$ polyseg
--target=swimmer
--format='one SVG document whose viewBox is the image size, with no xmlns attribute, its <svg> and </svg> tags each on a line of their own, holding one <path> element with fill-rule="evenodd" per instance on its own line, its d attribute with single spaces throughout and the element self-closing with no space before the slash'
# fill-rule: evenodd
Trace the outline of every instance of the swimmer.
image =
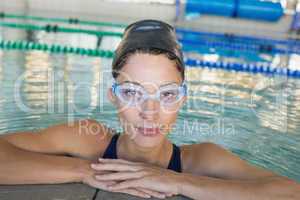
<svg viewBox="0 0 300 200">
<path fill-rule="evenodd" d="M 182 195 L 193 199 L 218 200 L 268 200 L 300 200 L 300 188 L 299 183 L 276 174 L 270 171 L 253 166 L 227 150 L 213 143 L 202 143 L 178 146 L 172 143 L 167 137 L 175 123 L 179 110 L 187 100 L 187 87 L 185 81 L 185 68 L 181 49 L 177 41 L 173 27 L 163 22 L 155 20 L 143 20 L 132 24 L 127 27 L 121 42 L 116 50 L 112 66 L 112 73 L 115 83 L 107 90 L 108 98 L 117 110 L 119 119 L 124 131 L 119 133 L 103 124 L 91 119 L 75 121 L 73 125 L 61 124 L 53 126 L 34 132 L 20 132 L 0 136 L 0 184 L 10 185 L 23 184 L 53 184 L 75 182 L 83 183 L 102 190 L 129 194 L 146 198 L 154 197 L 164 198 L 176 195 Z"/>
</svg>

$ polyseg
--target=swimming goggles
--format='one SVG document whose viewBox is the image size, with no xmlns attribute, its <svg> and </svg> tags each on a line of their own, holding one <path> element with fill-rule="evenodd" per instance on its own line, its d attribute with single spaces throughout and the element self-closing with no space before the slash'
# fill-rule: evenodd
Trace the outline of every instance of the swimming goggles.
<svg viewBox="0 0 300 200">
<path fill-rule="evenodd" d="M 123 104 L 125 104 L 129 106 L 139 106 L 143 104 L 146 100 L 151 98 L 160 102 L 160 105 L 166 106 L 170 106 L 175 104 L 181 100 L 187 93 L 187 87 L 184 81 L 181 85 L 174 83 L 173 83 L 166 85 L 160 87 L 154 94 L 150 94 L 146 91 L 144 87 L 136 83 L 129 82 L 119 83 L 114 83 L 112 86 L 112 90 L 113 92 Z"/>
</svg>

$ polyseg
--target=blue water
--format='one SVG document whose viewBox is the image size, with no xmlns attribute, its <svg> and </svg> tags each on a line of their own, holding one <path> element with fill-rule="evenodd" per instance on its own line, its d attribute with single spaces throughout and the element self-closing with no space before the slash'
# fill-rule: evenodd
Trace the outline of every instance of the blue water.
<svg viewBox="0 0 300 200">
<path fill-rule="evenodd" d="M 288 79 L 284 76 L 268 77 L 262 75 L 230 72 L 197 68 L 188 68 L 186 75 L 188 86 L 188 100 L 186 104 L 180 111 L 175 129 L 169 136 L 172 141 L 177 144 L 188 144 L 208 141 L 216 143 L 231 150 L 244 159 L 254 164 L 271 170 L 294 179 L 300 182 L 300 80 L 294 79 Z M 107 101 L 106 91 L 112 82 L 110 71 L 111 60 L 93 57 L 57 54 L 37 51 L 6 51 L 0 50 L 0 134 L 28 130 L 34 130 L 47 127 L 56 124 L 86 118 L 92 118 L 120 130 L 115 108 Z M 0 29 L 0 34 L 3 39 L 20 39 L 52 43 L 60 43 L 89 48 L 97 48 L 98 37 L 84 34 L 50 34 L 43 32 L 31 32 L 20 30 Z M 102 39 L 101 48 L 106 49 L 114 49 L 119 40 L 114 38 L 107 37 Z"/>
</svg>

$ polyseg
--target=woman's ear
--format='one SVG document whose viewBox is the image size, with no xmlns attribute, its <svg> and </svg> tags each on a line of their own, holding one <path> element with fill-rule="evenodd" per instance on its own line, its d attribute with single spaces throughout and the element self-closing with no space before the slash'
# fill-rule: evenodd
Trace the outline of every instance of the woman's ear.
<svg viewBox="0 0 300 200">
<path fill-rule="evenodd" d="M 116 102 L 117 100 L 115 95 L 113 94 L 111 86 L 110 89 L 109 87 L 107 91 L 107 95 L 109 99 L 109 100 L 113 105 L 117 106 Z"/>
</svg>

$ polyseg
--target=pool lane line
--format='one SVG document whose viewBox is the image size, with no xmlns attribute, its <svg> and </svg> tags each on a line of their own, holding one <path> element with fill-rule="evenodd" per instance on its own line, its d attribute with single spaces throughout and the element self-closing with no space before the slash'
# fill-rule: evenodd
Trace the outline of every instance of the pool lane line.
<svg viewBox="0 0 300 200">
<path fill-rule="evenodd" d="M 279 41 L 273 40 L 258 38 L 257 37 L 257 41 L 253 40 L 247 41 L 241 41 L 242 36 L 231 36 L 214 33 L 197 32 L 189 30 L 180 29 L 176 29 L 177 36 L 179 41 L 183 46 L 187 45 L 197 49 L 197 46 L 202 46 L 229 49 L 247 51 L 251 51 L 260 53 L 277 54 L 300 54 L 300 43 L 294 40 L 289 40 L 284 43 Z M 48 24 L 41 26 L 39 25 L 18 23 L 4 22 L 0 22 L 0 26 L 11 28 L 40 31 L 44 31 L 49 33 L 53 32 L 54 33 L 60 32 L 69 33 L 81 33 L 95 35 L 99 37 L 103 36 L 122 37 L 124 33 L 118 32 L 106 31 L 102 31 L 87 29 L 73 28 L 63 27 L 56 24 Z M 74 18 L 73 21 L 77 21 Z M 276 48 L 275 44 L 278 46 Z"/>
<path fill-rule="evenodd" d="M 300 45 L 300 42 L 294 39 L 279 39 L 263 38 L 247 36 L 241 36 L 233 34 L 223 33 L 215 33 L 203 32 L 176 27 L 176 33 L 179 35 L 191 35 L 203 37 L 207 37 L 207 36 L 211 37 L 232 39 L 234 42 L 238 43 L 238 42 L 246 44 L 270 44 L 289 45 L 287 46 L 294 45 Z M 111 27 L 126 28 L 127 24 L 114 23 L 110 22 L 104 22 L 85 20 L 81 20 L 78 18 L 67 18 L 69 19 L 61 18 L 45 17 L 25 15 L 12 14 L 3 12 L 0 12 L 0 19 L 10 18 L 15 19 L 21 19 L 38 21 L 49 22 L 59 22 L 71 24 L 85 25 L 102 26 Z M 83 30 L 85 29 L 80 29 Z"/>
<path fill-rule="evenodd" d="M 253 52 L 259 54 L 267 54 L 271 55 L 278 54 L 284 54 L 288 55 L 293 54 L 300 54 L 300 45 L 296 46 L 286 46 L 286 48 L 279 48 L 275 46 L 270 45 L 256 44 L 252 44 L 234 43 L 218 41 L 208 41 L 202 40 L 194 41 L 196 40 L 179 39 L 179 42 L 182 44 L 183 48 L 188 48 L 193 50 L 188 50 L 190 51 L 195 50 L 193 51 L 197 52 L 197 49 L 205 47 L 208 48 L 213 48 L 226 49 L 234 51 L 238 51 Z"/>
<path fill-rule="evenodd" d="M 90 49 L 75 47 L 60 45 L 55 44 L 51 45 L 49 45 L 42 43 L 38 43 L 26 41 L 12 41 L 8 40 L 8 41 L 4 40 L 0 41 L 0 49 L 11 50 L 15 50 L 28 51 L 35 50 L 48 52 L 52 53 L 73 54 L 85 56 L 90 56 L 107 58 L 111 58 L 114 56 L 114 52 L 106 50 L 96 49 Z"/>
<path fill-rule="evenodd" d="M 286 68 L 280 67 L 276 67 L 276 68 L 266 64 L 260 65 L 249 63 L 237 63 L 213 62 L 202 60 L 192 59 L 188 58 L 184 60 L 187 67 L 195 67 L 215 69 L 220 69 L 230 71 L 242 72 L 257 73 L 268 75 L 277 75 L 286 76 L 294 78 L 300 78 L 300 70 L 293 70 Z M 54 45 L 50 45 L 25 41 L 6 41 L 2 40 L 0 43 L 0 49 L 11 50 L 18 50 L 25 51 L 36 50 L 48 52 L 53 53 L 70 54 L 74 54 L 84 56 L 88 56 L 108 58 L 113 58 L 115 52 L 106 50 L 96 49 L 89 49 L 73 47 L 53 44 Z"/>
<path fill-rule="evenodd" d="M 200 68 L 219 69 L 229 71 L 240 72 L 244 72 L 256 74 L 261 74 L 274 76 L 275 75 L 284 76 L 292 78 L 300 78 L 300 70 L 293 70 L 288 68 L 282 67 L 272 67 L 271 65 L 263 64 L 259 65 L 251 63 L 245 63 L 223 62 L 214 62 L 202 60 L 194 59 L 189 59 L 189 58 L 184 60 L 187 67 L 196 68 Z"/>
<path fill-rule="evenodd" d="M 107 22 L 103 22 L 86 20 L 82 20 L 78 18 L 73 17 L 67 18 L 69 19 L 64 18 L 44 17 L 39 16 L 23 15 L 13 14 L 4 12 L 0 12 L 0 18 L 6 19 L 4 18 L 12 19 L 16 19 L 29 20 L 47 22 L 56 22 L 72 24 L 85 25 L 100 26 L 113 27 L 120 28 L 124 28 L 128 25 L 126 24 L 117 23 Z"/>
<path fill-rule="evenodd" d="M 179 35 L 185 36 L 189 35 L 195 38 L 196 37 L 207 37 L 223 39 L 227 39 L 232 40 L 232 42 L 246 43 L 249 44 L 257 43 L 262 44 L 269 44 L 288 45 L 300 45 L 300 41 L 292 38 L 286 39 L 275 39 L 259 37 L 255 37 L 238 35 L 226 33 L 218 33 L 204 32 L 187 29 L 178 27 L 176 29 L 176 33 Z"/>
<path fill-rule="evenodd" d="M 255 44 L 247 44 L 239 43 L 241 44 L 235 43 L 231 44 L 228 42 L 222 42 L 220 41 L 216 42 L 197 40 L 199 41 L 188 39 L 180 39 L 179 37 L 179 42 L 184 46 L 192 46 L 196 51 L 198 46 L 199 46 L 227 49 L 247 51 L 262 53 L 276 54 L 274 53 L 283 54 L 290 54 L 295 53 L 300 54 L 300 46 L 297 48 L 286 48 L 288 49 L 277 48 L 273 46 L 263 46 Z M 44 31 L 50 33 L 64 32 L 65 33 L 82 33 L 94 35 L 99 36 L 109 36 L 121 38 L 123 34 L 119 32 L 102 31 L 72 28 L 60 27 L 62 26 L 48 24 L 44 26 L 40 26 L 31 24 L 24 24 L 16 23 L 0 22 L 0 26 L 11 28 L 23 29 L 27 30 Z"/>
<path fill-rule="evenodd" d="M 19 29 L 31 30 L 40 31 L 51 32 L 55 33 L 59 32 L 68 33 L 82 33 L 94 35 L 99 36 L 108 36 L 117 37 L 119 38 L 123 36 L 123 34 L 119 32 L 106 31 L 102 31 L 87 29 L 70 28 L 58 26 L 59 25 L 51 25 L 49 24 L 42 26 L 31 24 L 12 23 L 6 22 L 0 22 L 0 26 L 5 27 Z"/>
</svg>

